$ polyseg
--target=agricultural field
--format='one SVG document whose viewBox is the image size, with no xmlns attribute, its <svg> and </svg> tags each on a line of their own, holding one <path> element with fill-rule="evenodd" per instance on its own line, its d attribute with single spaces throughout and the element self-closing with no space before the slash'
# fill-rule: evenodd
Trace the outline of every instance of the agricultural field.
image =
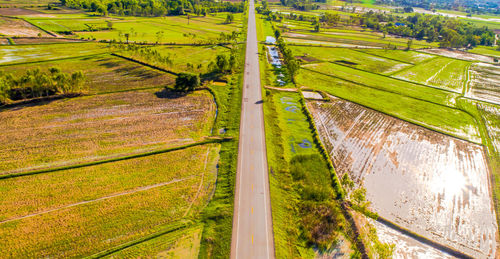
<svg viewBox="0 0 500 259">
<path fill-rule="evenodd" d="M 344 79 L 336 76 L 331 76 L 323 73 L 313 72 L 317 70 L 306 70 L 298 75 L 297 80 L 297 85 L 322 91 L 354 102 L 402 119 L 446 133 L 455 136 L 475 142 L 480 144 L 480 136 L 473 117 L 463 111 L 446 106 L 446 101 L 452 104 L 450 96 L 454 96 L 455 94 L 408 83 L 403 82 L 402 85 L 408 85 L 407 91 L 403 91 L 399 82 L 394 79 L 388 79 L 395 83 L 394 88 L 390 88 L 390 84 L 386 80 L 382 80 L 380 84 L 371 86 L 362 84 L 375 82 L 373 76 L 365 77 L 357 76 L 367 73 L 360 71 L 355 71 L 352 76 L 341 70 L 352 69 L 332 64 L 327 64 L 327 68 L 334 73 L 345 73 L 344 75 L 349 77 Z M 348 79 L 357 79 L 361 83 L 360 85 Z M 339 67 L 339 70 L 334 70 L 333 67 Z M 429 100 L 422 99 L 424 97 L 428 98 Z"/>
<path fill-rule="evenodd" d="M 485 103 L 478 103 L 477 106 L 480 111 L 486 126 L 489 136 L 493 143 L 494 148 L 497 154 L 500 154 L 500 107 L 496 105 Z"/>
<path fill-rule="evenodd" d="M 31 45 L 13 46 L 3 46 L 0 49 L 0 66 L 22 63 L 59 59 L 75 57 L 88 56 L 98 54 L 109 53 L 108 45 L 90 42 L 88 43 L 72 43 L 50 44 Z"/>
<path fill-rule="evenodd" d="M 356 185 L 366 188 L 367 200 L 371 202 L 370 208 L 381 217 L 420 235 L 476 257 L 494 257 L 496 250 L 496 233 L 498 229 L 489 187 L 489 170 L 486 155 L 482 146 L 448 136 L 405 122 L 353 103 L 332 97 L 331 103 L 311 102 L 307 105 L 312 112 L 322 140 L 329 152 L 338 174 L 342 175 L 347 173 Z"/>
<path fill-rule="evenodd" d="M 211 95 L 207 92 L 196 92 L 183 97 L 168 93 L 160 89 L 98 95 L 55 101 L 42 105 L 37 104 L 11 108 L 0 112 L 2 122 L 1 129 L 4 133 L 0 138 L 2 145 L 0 171 L 4 174 L 13 171 L 72 164 L 167 148 L 197 141 L 210 134 L 215 108 Z"/>
<path fill-rule="evenodd" d="M 206 204 L 214 188 L 218 148 L 213 145 L 205 145 L 167 153 L 88 167 L 9 179 L 1 181 L 2 190 L 6 190 L 9 196 L 2 199 L 2 209 L 9 217 L 0 222 L 0 232 L 3 237 L 0 246 L 3 252 L 14 257 L 46 256 L 59 257 L 90 255 L 162 229 L 180 219 L 192 214 L 197 214 Z M 23 193 L 21 197 L 15 193 Z M 40 189 L 40 182 L 44 183 Z"/>
<path fill-rule="evenodd" d="M 492 63 L 498 63 L 496 62 L 494 57 L 493 57 L 477 54 L 470 52 L 466 52 L 455 50 L 443 49 L 439 49 L 435 48 L 437 49 L 424 49 L 418 50 L 421 52 L 431 54 L 438 55 L 451 58 L 459 59 L 467 61 L 481 62 Z"/>
<path fill-rule="evenodd" d="M 474 63 L 470 69 L 470 79 L 468 91 L 465 94 L 465 96 L 481 100 L 500 105 L 500 67 L 489 64 L 483 63 Z"/>
<path fill-rule="evenodd" d="M 377 235 L 382 242 L 390 243 L 395 245 L 394 247 L 393 258 L 417 258 L 440 259 L 451 259 L 455 257 L 447 253 L 437 249 L 429 245 L 423 243 L 419 241 L 414 238 L 404 234 L 381 223 L 373 220 L 368 221 L 373 225 L 377 232 Z"/>
<path fill-rule="evenodd" d="M 10 36 L 31 37 L 45 37 L 52 36 L 45 32 L 25 21 L 20 19 L 15 19 L 3 17 L 0 17 L 0 35 Z"/>
<path fill-rule="evenodd" d="M 32 18 L 28 20 L 44 29 L 58 33 L 70 31 L 76 34 L 76 38 L 89 38 L 98 40 L 113 40 L 125 42 L 126 40 L 125 34 L 129 34 L 129 42 L 141 42 L 181 44 L 200 43 L 215 41 L 219 37 L 221 32 L 228 33 L 239 30 L 242 27 L 237 25 L 241 20 L 241 16 L 235 14 L 235 22 L 232 24 L 224 24 L 225 15 L 222 13 L 216 16 L 199 17 L 193 16 L 188 20 L 186 17 L 171 16 L 159 18 L 143 18 L 139 17 L 125 18 L 119 20 L 111 19 L 97 19 L 81 18 L 79 14 L 75 14 L 76 19 L 71 18 L 72 14 L 65 14 L 63 19 L 58 20 L 47 18 Z M 113 26 L 111 30 L 107 30 L 107 21 L 112 22 Z M 83 31 L 89 30 L 89 26 L 98 31 Z M 158 33 L 163 33 L 160 37 Z"/>
<path fill-rule="evenodd" d="M 125 258 L 140 257 L 144 256 L 162 258 L 198 258 L 203 227 L 204 226 L 196 225 L 190 228 L 176 231 L 172 233 L 168 233 L 159 237 L 149 240 L 139 244 L 119 251 L 106 256 L 103 258 Z"/>
<path fill-rule="evenodd" d="M 228 50 L 226 47 L 215 45 L 210 45 L 208 46 L 157 46 L 151 47 L 151 50 L 156 51 L 163 57 L 167 57 L 172 62 L 168 64 L 154 60 L 147 60 L 144 55 L 142 55 L 136 51 L 124 50 L 117 49 L 116 52 L 124 56 L 129 57 L 135 60 L 143 61 L 149 64 L 157 66 L 176 73 L 182 72 L 190 70 L 197 73 L 208 73 L 209 69 L 208 65 L 212 62 L 216 62 L 216 55 L 227 55 Z"/>
<path fill-rule="evenodd" d="M 64 72 L 71 72 L 82 71 L 86 77 L 85 88 L 82 93 L 89 94 L 103 93 L 155 87 L 158 88 L 167 86 L 172 84 L 175 80 L 174 76 L 121 58 L 106 54 L 94 56 L 75 58 L 53 61 L 43 61 L 26 64 L 13 65 L 0 67 L 2 71 L 13 74 L 15 76 L 20 76 L 27 69 L 36 69 L 45 70 L 52 67 L 60 68 Z"/>
<path fill-rule="evenodd" d="M 400 62 L 412 64 L 417 64 L 432 58 L 436 56 L 419 52 L 413 51 L 392 50 L 382 49 L 360 49 L 359 51 L 367 53 L 372 55 L 384 57 L 384 58 L 396 60 Z"/>
<path fill-rule="evenodd" d="M 219 55 L 236 64 L 244 63 L 244 13 L 233 13 L 232 22 L 226 22 L 228 12 L 212 12 L 204 16 L 170 15 L 161 17 L 115 16 L 100 16 L 92 12 L 61 7 L 47 8 L 48 1 L 0 0 L 0 16 L 0 42 L 5 45 L 0 48 L 0 129 L 4 133 L 0 137 L 0 189 L 2 196 L 0 203 L 0 250 L 6 257 L 104 257 L 108 258 L 139 257 L 195 258 L 216 255 L 222 258 L 229 257 L 234 186 L 238 142 L 239 114 L 242 74 L 239 68 L 219 68 L 215 63 Z M 186 91 L 175 87 L 180 73 L 189 73 L 197 76 L 196 88 Z"/>
<path fill-rule="evenodd" d="M 367 54 L 348 48 L 334 48 L 316 47 L 292 46 L 291 49 L 296 57 L 308 63 L 314 63 L 326 61 L 335 63 L 371 72 L 383 74 L 389 74 L 410 66 L 411 65 L 393 60 Z"/>
<path fill-rule="evenodd" d="M 393 74 L 394 77 L 419 83 L 432 86 L 459 93 L 463 92 L 468 80 L 468 71 L 470 64 L 470 62 L 454 59 L 439 57 L 421 63 L 403 71 Z"/>
</svg>

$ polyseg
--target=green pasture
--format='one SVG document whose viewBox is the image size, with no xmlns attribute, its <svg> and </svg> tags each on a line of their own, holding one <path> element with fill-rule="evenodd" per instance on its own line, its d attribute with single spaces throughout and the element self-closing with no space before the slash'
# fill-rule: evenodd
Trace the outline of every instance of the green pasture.
<svg viewBox="0 0 500 259">
<path fill-rule="evenodd" d="M 333 62 L 338 62 L 344 65 L 371 72 L 384 74 L 388 74 L 411 65 L 392 60 L 367 54 L 352 49 L 344 48 L 314 47 L 294 46 L 290 46 L 290 48 L 296 56 L 299 56 L 307 61 L 312 62 L 324 61 Z"/>
<path fill-rule="evenodd" d="M 466 61 L 442 57 L 438 57 L 405 70 L 395 74 L 394 77 L 412 81 L 460 93 L 462 93 L 464 85 L 467 80 L 468 68 L 471 63 Z"/>
<path fill-rule="evenodd" d="M 373 109 L 410 122 L 447 134 L 478 143 L 481 143 L 481 138 L 477 128 L 474 118 L 468 114 L 460 110 L 426 101 L 416 99 L 404 94 L 408 91 L 413 92 L 416 96 L 421 89 L 424 93 L 429 94 L 428 90 L 423 90 L 426 87 L 403 90 L 396 91 L 381 87 L 388 83 L 384 82 L 378 87 L 370 87 L 358 84 L 334 77 L 318 73 L 315 73 L 310 70 L 302 71 L 297 77 L 298 84 L 310 88 L 320 90 L 339 97 L 365 106 Z M 363 78 L 362 82 L 370 82 L 371 78 Z M 438 95 L 442 90 L 431 89 Z M 440 98 L 436 100 L 446 98 L 446 94 L 442 93 Z M 352 78 L 359 78 L 356 72 Z M 429 95 L 428 98 L 434 98 Z"/>
</svg>

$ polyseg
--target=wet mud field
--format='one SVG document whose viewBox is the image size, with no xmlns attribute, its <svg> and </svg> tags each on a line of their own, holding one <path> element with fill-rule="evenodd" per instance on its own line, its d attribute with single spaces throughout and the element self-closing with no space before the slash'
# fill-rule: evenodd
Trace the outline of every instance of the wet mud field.
<svg viewBox="0 0 500 259">
<path fill-rule="evenodd" d="M 500 104 L 500 67 L 484 63 L 476 63 L 471 66 L 470 71 L 471 78 L 470 79 L 470 86 L 469 90 L 465 95 L 473 98 L 483 100 L 491 103 Z"/>
<path fill-rule="evenodd" d="M 308 101 L 308 107 L 312 113 L 323 142 L 330 153 L 338 174 L 348 173 L 357 186 L 364 186 L 367 191 L 366 197 L 371 203 L 370 209 L 385 219 L 426 238 L 476 258 L 494 258 L 496 252 L 497 226 L 489 186 L 489 170 L 485 153 L 482 146 L 471 143 L 426 129 L 386 115 L 353 103 L 332 97 L 330 102 Z"/>
</svg>

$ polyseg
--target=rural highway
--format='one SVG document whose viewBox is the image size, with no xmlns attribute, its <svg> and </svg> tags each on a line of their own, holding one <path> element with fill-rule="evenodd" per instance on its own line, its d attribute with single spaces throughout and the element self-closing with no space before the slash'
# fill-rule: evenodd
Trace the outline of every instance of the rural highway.
<svg viewBox="0 0 500 259">
<path fill-rule="evenodd" d="M 238 163 L 237 171 L 231 251 L 231 258 L 274 258 L 274 247 L 268 176 L 262 98 L 260 81 L 258 49 L 255 16 L 254 1 L 250 0 L 249 5 L 247 38 L 245 68 L 242 103 Z"/>
</svg>

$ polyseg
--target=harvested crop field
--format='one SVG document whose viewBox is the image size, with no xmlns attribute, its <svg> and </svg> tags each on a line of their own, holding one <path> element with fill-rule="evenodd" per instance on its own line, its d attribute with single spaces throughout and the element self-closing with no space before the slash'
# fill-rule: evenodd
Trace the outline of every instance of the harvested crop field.
<svg viewBox="0 0 500 259">
<path fill-rule="evenodd" d="M 371 203 L 371 209 L 384 218 L 429 239 L 463 252 L 474 257 L 494 257 L 496 252 L 496 243 L 497 227 L 489 185 L 489 170 L 483 146 L 461 140 L 420 127 L 346 101 L 332 97 L 331 103 L 309 102 L 308 106 L 311 110 L 323 141 L 329 151 L 337 171 L 341 175 L 348 173 L 357 185 L 365 187 L 367 191 L 367 198 Z"/>
<path fill-rule="evenodd" d="M 99 56 L 69 59 L 58 61 L 39 62 L 39 63 L 4 66 L 0 70 L 20 76 L 28 69 L 34 69 L 38 68 L 44 71 L 51 67 L 59 67 L 63 72 L 70 73 L 77 71 L 82 71 L 86 78 L 85 89 L 82 90 L 87 93 L 98 93 L 157 87 L 162 87 L 170 85 L 174 83 L 175 79 L 173 75 L 132 62 L 119 57 L 108 55 L 97 55 Z"/>
<path fill-rule="evenodd" d="M 33 37 L 41 36 L 46 37 L 50 35 L 27 22 L 21 19 L 15 19 L 3 17 L 0 17 L 0 34 L 10 36 Z"/>
<path fill-rule="evenodd" d="M 470 97 L 494 103 L 500 105 L 500 67 L 488 64 L 482 63 L 476 63 L 471 66 L 470 73 L 471 73 L 470 86 L 466 95 Z"/>
<path fill-rule="evenodd" d="M 9 179 L 0 181 L 1 188 L 8 190 L 10 194 L 0 201 L 1 210 L 9 215 L 18 216 L 0 221 L 0 250 L 14 258 L 27 257 L 39 258 L 44 257 L 58 258 L 63 257 L 83 257 L 142 237 L 161 230 L 189 215 L 199 213 L 209 200 L 215 187 L 216 173 L 216 166 L 218 159 L 218 145 L 204 145 L 167 153 L 81 168 Z M 45 183 L 40 190 L 39 182 Z"/>
<path fill-rule="evenodd" d="M 179 145 L 199 140 L 209 133 L 215 111 L 215 107 L 212 96 L 207 91 L 198 91 L 186 96 L 178 96 L 156 89 L 143 91 L 126 92 L 59 100 L 47 103 L 24 105 L 0 111 L 0 129 L 3 133 L 0 137 L 0 162 L 0 172 L 17 171 L 79 163 L 83 161 L 98 160 L 115 156 L 150 151 Z"/>
<path fill-rule="evenodd" d="M 460 59 L 470 61 L 478 61 L 483 62 L 494 63 L 494 58 L 492 57 L 466 52 L 456 50 L 440 49 L 421 49 L 419 51 L 431 54 L 439 55 L 451 58 Z"/>
</svg>

